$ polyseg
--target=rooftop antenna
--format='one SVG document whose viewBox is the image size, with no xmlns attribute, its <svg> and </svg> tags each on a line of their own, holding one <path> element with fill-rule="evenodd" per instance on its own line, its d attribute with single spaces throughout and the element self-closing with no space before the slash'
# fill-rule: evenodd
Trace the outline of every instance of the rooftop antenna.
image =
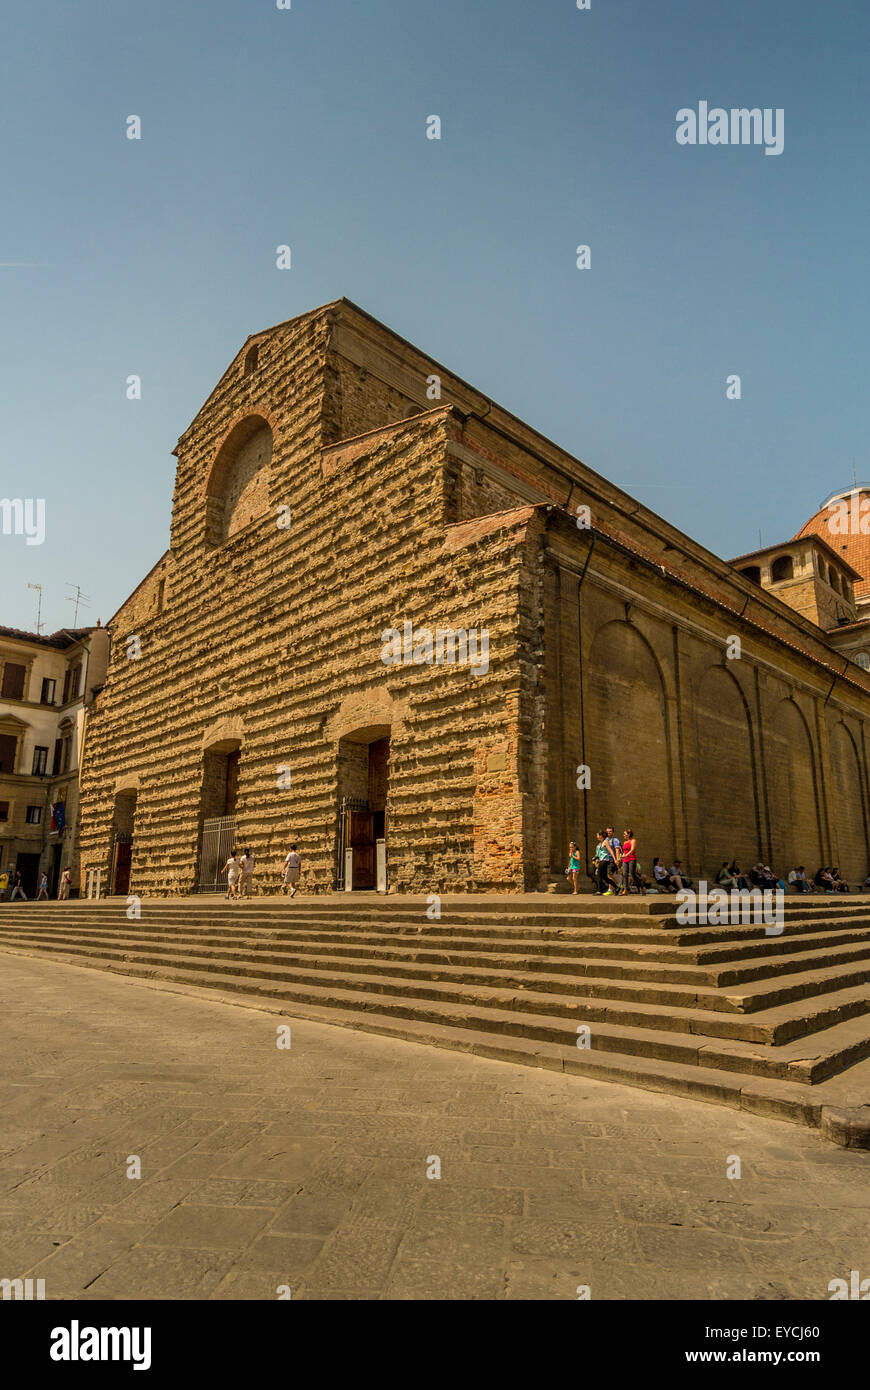
<svg viewBox="0 0 870 1390">
<path fill-rule="evenodd" d="M 38 592 L 38 600 L 36 624 L 35 628 L 37 635 L 41 634 L 43 625 L 41 619 L 41 604 L 43 585 L 28 582 L 27 587 Z"/>
<path fill-rule="evenodd" d="M 66 596 L 66 600 L 75 603 L 73 628 L 77 627 L 79 606 L 86 607 L 90 606 L 90 596 L 84 594 L 79 585 L 74 585 L 68 581 L 66 586 L 75 589 L 75 594 Z"/>
<path fill-rule="evenodd" d="M 762 531 L 759 527 L 759 549 L 763 549 Z"/>
</svg>

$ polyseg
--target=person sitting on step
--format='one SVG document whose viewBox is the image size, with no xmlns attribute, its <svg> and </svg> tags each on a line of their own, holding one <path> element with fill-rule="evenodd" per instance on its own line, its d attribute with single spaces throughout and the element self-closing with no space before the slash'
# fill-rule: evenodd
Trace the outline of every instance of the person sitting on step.
<svg viewBox="0 0 870 1390">
<path fill-rule="evenodd" d="M 671 880 L 675 887 L 675 891 L 680 891 L 684 889 L 691 890 L 693 887 L 693 882 L 684 871 L 680 859 L 675 859 L 669 870 Z"/>
<path fill-rule="evenodd" d="M 653 875 L 656 886 L 660 892 L 670 892 L 675 890 L 669 874 L 662 862 L 661 858 L 657 856 L 653 862 Z"/>
</svg>

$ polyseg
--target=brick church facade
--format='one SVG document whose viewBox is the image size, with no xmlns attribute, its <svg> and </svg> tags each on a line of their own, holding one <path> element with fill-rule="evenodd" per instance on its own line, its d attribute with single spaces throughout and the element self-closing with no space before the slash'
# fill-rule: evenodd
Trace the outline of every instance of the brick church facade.
<svg viewBox="0 0 870 1390">
<path fill-rule="evenodd" d="M 723 562 L 344 299 L 250 337 L 179 442 L 170 547 L 112 620 L 109 676 L 90 713 L 82 780 L 81 870 L 100 869 L 110 892 L 177 893 L 215 888 L 219 860 L 231 839 L 256 855 L 260 885 L 274 885 L 290 841 L 298 843 L 308 889 L 342 888 L 350 848 L 354 887 L 375 887 L 380 840 L 390 891 L 535 890 L 562 874 L 571 837 L 591 851 L 598 826 L 633 827 L 647 873 L 655 854 L 712 877 L 724 857 L 774 866 L 837 864 L 854 887 L 870 870 L 867 815 L 870 676 L 853 656 L 868 625 L 854 593 L 864 577 L 820 524 L 774 550 Z"/>
</svg>

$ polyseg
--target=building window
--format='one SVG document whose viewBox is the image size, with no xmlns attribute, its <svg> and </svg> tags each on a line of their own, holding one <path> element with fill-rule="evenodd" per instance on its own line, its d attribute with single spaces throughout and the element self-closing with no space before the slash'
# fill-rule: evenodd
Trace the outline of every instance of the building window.
<svg viewBox="0 0 870 1390">
<path fill-rule="evenodd" d="M 0 801 L 0 822 L 6 822 L 9 818 L 9 809 L 10 803 L 7 801 Z"/>
<path fill-rule="evenodd" d="M 32 771 L 31 775 L 45 775 L 47 767 L 48 748 L 41 746 L 35 746 L 33 756 Z"/>
<path fill-rule="evenodd" d="M 79 693 L 79 688 L 82 668 L 79 662 L 74 667 L 68 668 L 65 676 L 62 700 L 61 704 L 66 704 L 68 701 L 75 700 Z"/>
<path fill-rule="evenodd" d="M 244 360 L 243 375 L 248 377 L 258 370 L 259 352 L 259 346 L 255 343 L 247 352 Z"/>
<path fill-rule="evenodd" d="M 14 773 L 17 747 L 17 740 L 14 735 L 0 734 L 0 773 L 10 774 Z"/>
<path fill-rule="evenodd" d="M 165 600 L 165 591 L 166 583 L 165 578 L 161 578 L 158 583 L 157 596 L 157 613 L 159 614 L 163 612 Z"/>
<path fill-rule="evenodd" d="M 761 574 L 759 566 L 749 566 L 742 569 L 741 573 L 752 582 L 760 585 L 761 581 Z"/>
<path fill-rule="evenodd" d="M 794 576 L 794 570 L 793 561 L 791 556 L 786 555 L 777 557 L 773 562 L 771 566 L 771 582 L 781 582 L 787 580 L 791 580 Z"/>
<path fill-rule="evenodd" d="M 4 698 L 20 700 L 24 699 L 24 686 L 26 671 L 26 666 L 5 662 L 3 671 L 2 688 L 0 692 Z"/>
<path fill-rule="evenodd" d="M 43 704 L 53 705 L 55 701 L 56 680 L 48 678 L 43 678 L 42 683 L 40 702 Z"/>
<path fill-rule="evenodd" d="M 829 570 L 829 583 L 835 592 L 840 592 L 840 582 L 838 573 L 831 568 Z"/>
<path fill-rule="evenodd" d="M 40 825 L 42 809 L 40 805 L 31 805 L 26 808 L 25 819 L 26 823 L 32 825 Z"/>
<path fill-rule="evenodd" d="M 856 663 L 864 670 L 870 670 L 870 654 L 864 651 L 856 652 L 854 659 Z"/>
<path fill-rule="evenodd" d="M 70 767 L 71 759 L 72 737 L 68 736 L 63 738 L 62 742 L 61 773 L 66 773 Z"/>
<path fill-rule="evenodd" d="M 54 746 L 53 757 L 52 774 L 57 775 L 61 772 L 62 750 L 62 740 L 56 739 Z"/>
</svg>

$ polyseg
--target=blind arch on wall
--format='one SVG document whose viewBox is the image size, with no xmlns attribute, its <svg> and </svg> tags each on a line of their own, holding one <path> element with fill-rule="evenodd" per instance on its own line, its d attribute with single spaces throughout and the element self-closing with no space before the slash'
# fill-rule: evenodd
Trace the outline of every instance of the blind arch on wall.
<svg viewBox="0 0 870 1390">
<path fill-rule="evenodd" d="M 666 687 L 658 661 L 647 639 L 627 620 L 612 620 L 599 629 L 592 643 L 584 681 L 584 721 L 591 777 L 588 857 L 595 845 L 594 831 L 612 825 L 617 834 L 631 826 L 638 841 L 639 863 L 649 875 L 654 855 L 662 856 L 669 864 L 676 853 L 671 774 L 672 763 Z"/>
<path fill-rule="evenodd" d="M 761 852 L 758 813 L 757 781 L 750 714 L 744 694 L 734 674 L 723 666 L 715 665 L 705 671 L 698 685 L 695 702 L 698 761 L 698 799 L 702 836 L 702 865 L 712 881 L 723 860 L 735 858 L 745 872 L 757 861 Z"/>
<path fill-rule="evenodd" d="M 252 414 L 237 423 L 222 443 L 211 470 L 206 491 L 206 513 L 205 544 L 211 548 L 221 545 L 267 510 L 273 440 L 272 431 L 267 421 L 260 415 Z"/>
</svg>

